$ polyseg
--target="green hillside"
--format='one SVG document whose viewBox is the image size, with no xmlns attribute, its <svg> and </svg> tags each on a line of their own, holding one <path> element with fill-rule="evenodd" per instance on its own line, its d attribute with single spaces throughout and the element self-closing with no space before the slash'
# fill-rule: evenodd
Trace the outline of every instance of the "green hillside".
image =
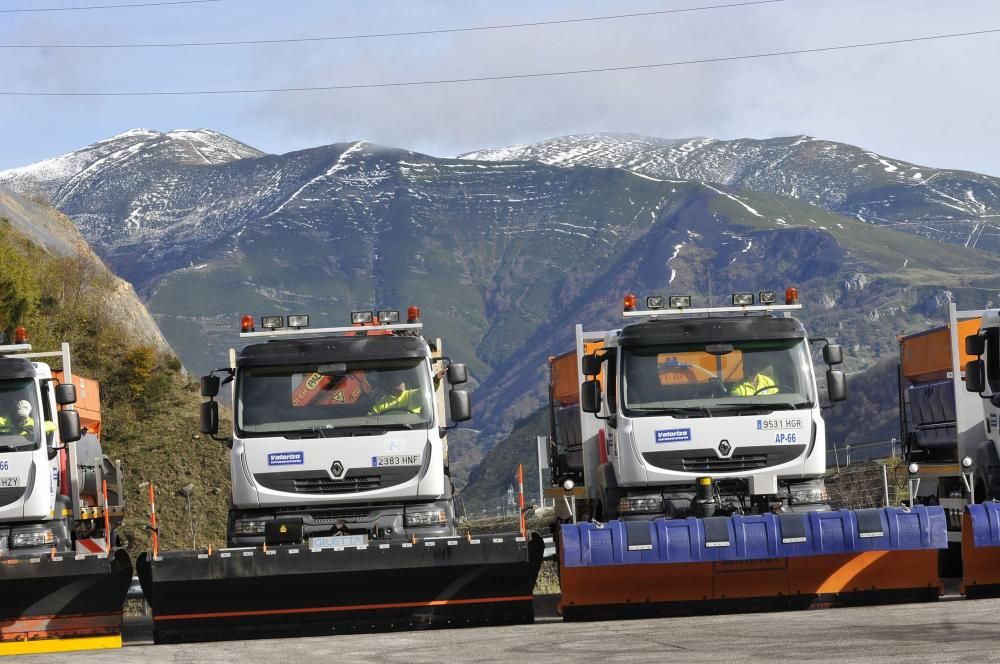
<svg viewBox="0 0 1000 664">
<path fill-rule="evenodd" d="M 55 347 L 62 341 L 69 341 L 76 373 L 100 381 L 102 404 L 102 444 L 109 457 L 122 460 L 125 471 L 126 516 L 121 532 L 133 554 L 148 546 L 148 484 L 151 480 L 156 486 L 162 548 L 190 547 L 192 520 L 197 544 L 223 545 L 229 493 L 229 470 L 225 449 L 198 434 L 198 393 L 177 358 L 137 342 L 129 331 L 104 308 L 115 280 L 102 266 L 82 256 L 59 256 L 48 253 L 13 229 L 7 220 L 0 216 L 0 330 L 10 338 L 16 326 L 26 326 L 35 351 Z M 187 513 L 187 503 L 179 489 L 189 483 L 195 484 L 190 520 Z"/>
</svg>

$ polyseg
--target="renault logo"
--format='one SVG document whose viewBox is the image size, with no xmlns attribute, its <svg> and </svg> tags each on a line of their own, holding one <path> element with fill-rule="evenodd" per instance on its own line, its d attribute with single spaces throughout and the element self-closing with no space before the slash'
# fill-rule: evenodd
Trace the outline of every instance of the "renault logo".
<svg viewBox="0 0 1000 664">
<path fill-rule="evenodd" d="M 728 440 L 723 439 L 718 446 L 718 451 L 721 457 L 727 457 L 732 450 L 732 447 Z"/>
<path fill-rule="evenodd" d="M 331 468 L 331 472 L 335 478 L 342 476 L 344 472 L 344 467 L 342 463 L 338 460 L 333 463 Z"/>
</svg>

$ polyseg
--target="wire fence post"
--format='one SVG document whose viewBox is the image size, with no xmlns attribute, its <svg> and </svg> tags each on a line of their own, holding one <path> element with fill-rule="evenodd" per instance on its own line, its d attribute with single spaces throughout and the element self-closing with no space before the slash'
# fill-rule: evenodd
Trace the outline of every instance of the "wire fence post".
<svg viewBox="0 0 1000 664">
<path fill-rule="evenodd" d="M 887 472 L 887 468 L 886 464 L 882 464 L 883 477 L 884 495 L 885 500 L 884 503 L 885 508 L 890 506 L 889 495 L 888 477 Z"/>
<path fill-rule="evenodd" d="M 851 463 L 851 447 L 853 447 L 849 444 L 845 446 L 846 459 L 845 463 L 845 467 L 849 467 Z"/>
</svg>

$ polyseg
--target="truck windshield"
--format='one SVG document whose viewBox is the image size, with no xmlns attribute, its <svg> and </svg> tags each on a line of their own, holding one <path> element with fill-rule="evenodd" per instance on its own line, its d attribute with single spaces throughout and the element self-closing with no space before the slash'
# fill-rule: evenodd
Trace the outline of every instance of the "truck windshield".
<svg viewBox="0 0 1000 664">
<path fill-rule="evenodd" d="M 804 339 L 783 339 L 779 340 L 758 340 L 706 346 L 702 344 L 643 346 L 623 348 L 621 392 L 625 413 L 632 417 L 665 414 L 692 416 L 708 416 L 811 407 L 816 399 L 810 357 Z"/>
<path fill-rule="evenodd" d="M 249 367 L 240 370 L 236 388 L 236 407 L 237 429 L 243 435 L 301 434 L 320 437 L 361 434 L 383 430 L 430 428 L 433 420 L 433 392 L 427 362 L 419 357 L 397 360 L 285 366 Z"/>
<path fill-rule="evenodd" d="M 16 451 L 35 448 L 40 444 L 42 425 L 42 419 L 39 413 L 34 380 L 27 379 L 16 379 L 0 380 L 0 452 Z"/>
</svg>

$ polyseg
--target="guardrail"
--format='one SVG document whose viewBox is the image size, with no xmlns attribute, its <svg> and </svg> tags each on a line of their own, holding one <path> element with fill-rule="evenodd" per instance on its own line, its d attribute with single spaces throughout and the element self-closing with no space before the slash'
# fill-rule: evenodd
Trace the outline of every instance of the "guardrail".
<svg viewBox="0 0 1000 664">
<path fill-rule="evenodd" d="M 901 442 L 895 438 L 887 440 L 845 444 L 834 444 L 827 449 L 827 469 L 840 469 L 861 462 L 885 459 L 901 456 L 902 452 Z"/>
</svg>

